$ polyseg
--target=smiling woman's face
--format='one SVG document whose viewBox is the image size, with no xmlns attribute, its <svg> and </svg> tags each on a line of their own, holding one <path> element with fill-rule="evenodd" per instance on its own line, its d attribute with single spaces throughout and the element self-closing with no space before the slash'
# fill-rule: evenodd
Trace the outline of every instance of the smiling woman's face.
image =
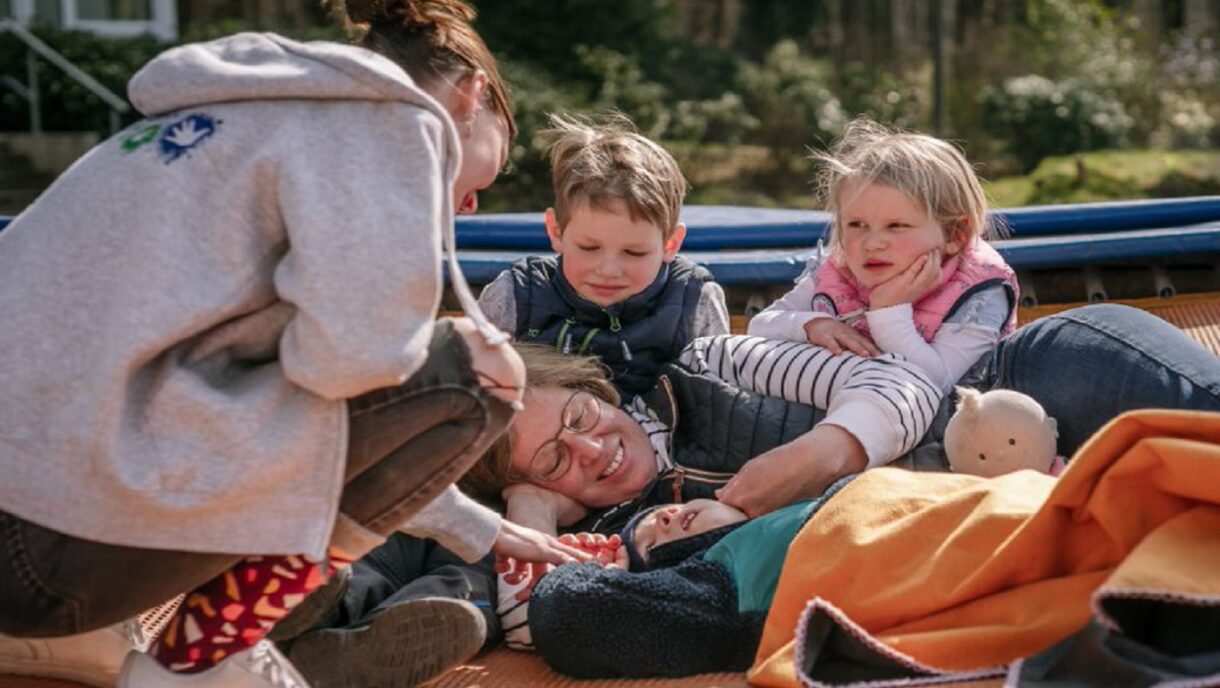
<svg viewBox="0 0 1220 688">
<path fill-rule="evenodd" d="M 611 506 L 636 497 L 657 475 L 656 462 L 652 448 L 644 431 L 628 414 L 599 399 L 600 415 L 595 426 L 587 431 L 577 433 L 564 429 L 561 420 L 565 405 L 573 398 L 573 389 L 545 387 L 527 389 L 523 399 L 524 409 L 516 417 L 509 430 L 512 472 L 520 476 L 531 476 L 531 463 L 541 446 L 554 439 L 570 459 L 567 469 L 553 480 L 544 481 L 531 478 L 531 482 L 569 497 L 586 506 L 596 508 Z"/>
</svg>

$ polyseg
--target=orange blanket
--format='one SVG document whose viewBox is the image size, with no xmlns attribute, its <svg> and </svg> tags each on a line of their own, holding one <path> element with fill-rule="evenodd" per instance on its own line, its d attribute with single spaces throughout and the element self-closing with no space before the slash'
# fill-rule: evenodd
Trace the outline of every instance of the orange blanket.
<svg viewBox="0 0 1220 688">
<path fill-rule="evenodd" d="M 815 515 L 792 544 L 749 680 L 755 685 L 797 686 L 794 643 L 799 618 L 806 609 L 834 618 L 849 634 L 890 654 L 904 666 L 932 672 L 998 673 L 1011 662 L 1040 651 L 1078 631 L 1090 620 L 1091 604 L 1108 596 L 1172 595 L 1176 599 L 1220 605 L 1220 414 L 1170 411 L 1138 411 L 1117 418 L 1082 447 L 1059 479 L 1027 471 L 991 479 L 951 474 L 914 473 L 888 467 L 870 471 L 855 480 Z"/>
</svg>

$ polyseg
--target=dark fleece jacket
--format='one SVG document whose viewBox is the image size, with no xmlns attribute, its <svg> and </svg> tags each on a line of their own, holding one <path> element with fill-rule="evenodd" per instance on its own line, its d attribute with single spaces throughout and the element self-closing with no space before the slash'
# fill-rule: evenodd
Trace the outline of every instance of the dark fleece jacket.
<svg viewBox="0 0 1220 688">
<path fill-rule="evenodd" d="M 744 670 L 751 665 L 761 637 L 766 614 L 762 611 L 740 611 L 737 584 L 726 565 L 702 559 L 707 550 L 745 523 L 724 526 L 693 537 L 677 540 L 652 549 L 645 572 L 631 572 L 589 564 L 565 564 L 543 577 L 530 597 L 529 621 L 534 644 L 547 663 L 560 672 L 579 678 L 686 676 L 710 672 Z M 841 478 L 805 507 L 801 518 L 803 524 L 855 476 Z M 761 578 L 743 582 L 748 590 L 766 582 Z M 760 520 L 784 516 L 777 514 L 760 516 Z"/>
<path fill-rule="evenodd" d="M 761 637 L 765 613 L 739 613 L 735 585 L 728 571 L 719 564 L 692 557 L 674 567 L 634 573 L 592 564 L 570 564 L 558 567 L 540 581 L 531 598 L 530 621 L 535 646 L 551 666 L 562 673 L 579 678 L 596 678 L 654 676 L 677 677 L 709 672 L 743 670 L 749 667 Z"/>
</svg>

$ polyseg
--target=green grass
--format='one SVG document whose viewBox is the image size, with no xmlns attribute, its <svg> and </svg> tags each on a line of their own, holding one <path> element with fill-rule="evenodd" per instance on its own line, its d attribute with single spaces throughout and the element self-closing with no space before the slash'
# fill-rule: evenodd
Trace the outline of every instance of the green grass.
<svg viewBox="0 0 1220 688">
<path fill-rule="evenodd" d="M 1114 150 L 1048 158 L 1031 174 L 999 178 L 984 185 L 996 207 L 1208 195 L 1220 195 L 1220 149 L 1202 150 Z M 778 165 L 772 151 L 756 146 L 668 144 L 692 185 L 687 204 L 715 204 L 793 208 L 815 208 L 817 203 L 809 184 L 816 171 L 807 157 L 791 156 Z"/>
<path fill-rule="evenodd" d="M 1220 149 L 1182 151 L 1144 150 L 1101 151 L 1046 159 L 1029 175 L 1000 178 L 984 185 L 994 205 L 1000 207 L 1148 198 L 1158 198 L 1220 194 Z"/>
</svg>

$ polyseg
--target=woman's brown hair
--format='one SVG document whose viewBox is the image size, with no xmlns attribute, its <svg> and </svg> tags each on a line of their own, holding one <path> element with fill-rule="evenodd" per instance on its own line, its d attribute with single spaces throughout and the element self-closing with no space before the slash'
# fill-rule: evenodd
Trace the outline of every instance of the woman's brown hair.
<svg viewBox="0 0 1220 688">
<path fill-rule="evenodd" d="M 613 406 L 618 406 L 620 402 L 619 394 L 609 380 L 604 366 L 597 357 L 565 354 L 550 346 L 519 342 L 513 344 L 525 364 L 527 389 L 542 388 L 559 388 L 584 391 Z M 499 502 L 501 489 L 521 480 L 511 477 L 511 445 L 508 432 L 499 437 L 459 482 L 460 487 L 469 494 L 484 501 Z M 519 414 L 514 423 L 524 422 L 527 416 Z"/>
<path fill-rule="evenodd" d="M 461 0 L 330 0 L 333 10 L 359 45 L 393 60 L 425 88 L 433 87 L 457 75 L 481 69 L 488 77 L 489 105 L 505 120 L 510 140 L 516 136 L 517 130 L 506 86 L 499 72 L 496 60 L 472 25 L 476 15 L 475 10 Z"/>
</svg>

